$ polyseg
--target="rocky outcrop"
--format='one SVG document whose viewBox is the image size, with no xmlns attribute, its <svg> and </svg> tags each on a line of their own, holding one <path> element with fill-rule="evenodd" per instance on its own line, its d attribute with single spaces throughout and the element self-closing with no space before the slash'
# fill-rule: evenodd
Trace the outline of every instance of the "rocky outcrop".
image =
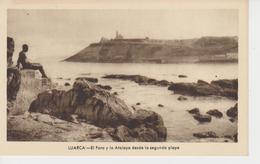
<svg viewBox="0 0 260 164">
<path fill-rule="evenodd" d="M 90 44 L 90 45 L 74 55 L 64 60 L 66 61 L 79 62 L 95 62 L 118 63 L 128 62 L 134 63 L 141 62 L 164 63 L 194 62 L 204 61 L 200 59 L 203 59 L 208 62 L 209 61 L 221 62 L 232 61 L 226 57 L 221 60 L 215 60 L 220 58 L 215 57 L 215 55 L 220 54 L 225 54 L 231 52 L 238 53 L 238 37 L 202 37 L 196 39 L 174 40 L 169 41 L 163 40 L 137 39 L 114 39 L 103 42 L 95 43 Z M 233 60 L 236 62 L 238 60 Z"/>
<path fill-rule="evenodd" d="M 13 60 L 12 60 L 15 44 L 13 38 L 7 37 L 7 99 L 8 101 L 12 101 L 16 100 L 17 95 L 20 87 L 21 81 L 21 75 L 19 69 L 15 68 L 17 67 L 12 66 L 13 64 Z"/>
<path fill-rule="evenodd" d="M 237 79 L 229 80 L 225 79 L 223 80 L 213 81 L 210 83 L 205 82 L 201 80 L 196 83 L 172 83 L 168 88 L 168 90 L 174 91 L 175 94 L 179 94 L 193 96 L 211 96 L 211 95 L 227 97 L 232 99 L 236 99 L 237 101 L 238 96 Z"/>
<path fill-rule="evenodd" d="M 78 80 L 73 84 L 73 88 L 67 91 L 59 90 L 54 89 L 40 93 L 36 99 L 30 104 L 29 112 L 37 112 L 51 115 L 64 120 L 71 121 L 73 120 L 72 115 L 77 115 L 78 118 L 87 122 L 103 128 L 114 128 L 110 135 L 116 138 L 120 141 L 166 141 L 167 131 L 160 115 L 152 111 L 140 110 L 134 111 L 130 110 L 123 101 L 112 94 L 84 80 Z M 127 137 L 124 135 L 129 134 Z"/>
<path fill-rule="evenodd" d="M 164 86 L 168 86 L 172 83 L 165 80 L 160 80 L 160 81 L 155 79 L 146 77 L 147 76 L 135 75 L 131 75 L 115 74 L 110 74 L 112 75 L 107 75 L 102 77 L 102 78 L 113 79 L 128 80 L 138 83 L 140 85 L 149 85 Z"/>
</svg>

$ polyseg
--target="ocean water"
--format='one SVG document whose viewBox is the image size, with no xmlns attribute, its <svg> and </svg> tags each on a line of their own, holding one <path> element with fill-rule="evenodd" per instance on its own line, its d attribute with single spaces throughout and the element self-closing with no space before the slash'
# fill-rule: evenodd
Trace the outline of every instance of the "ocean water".
<svg viewBox="0 0 260 164">
<path fill-rule="evenodd" d="M 225 113 L 230 107 L 235 105 L 236 101 L 221 97 L 195 97 L 185 96 L 189 99 L 186 101 L 178 101 L 177 98 L 181 95 L 174 94 L 165 87 L 151 86 L 141 86 L 131 81 L 126 81 L 115 79 L 103 79 L 101 77 L 107 74 L 135 74 L 142 75 L 160 80 L 166 80 L 176 82 L 195 82 L 199 79 L 210 82 L 210 81 L 220 79 L 232 79 L 238 77 L 238 64 L 234 63 L 210 64 L 160 64 L 138 63 L 126 63 L 122 64 L 108 63 L 84 63 L 64 62 L 54 61 L 50 58 L 41 61 L 46 71 L 47 75 L 51 77 L 53 81 L 62 85 L 66 82 L 73 84 L 75 78 L 85 76 L 98 78 L 100 84 L 109 85 L 113 88 L 111 92 L 117 92 L 119 98 L 123 99 L 129 107 L 141 108 L 155 111 L 161 115 L 168 130 L 167 141 L 170 142 L 196 142 L 198 141 L 193 135 L 193 133 L 209 131 L 212 131 L 216 132 L 218 136 L 231 135 L 235 134 L 237 130 L 237 122 L 231 123 Z M 186 111 L 196 107 L 200 109 L 201 113 L 205 113 L 211 109 L 217 109 L 223 113 L 224 117 L 219 119 L 212 117 L 211 123 L 200 124 Z M 179 74 L 187 75 L 187 78 L 178 78 Z M 165 107 L 158 107 L 158 104 L 163 104 Z M 200 141 L 209 142 L 213 140 L 200 140 Z M 215 139 L 214 141 L 225 141 L 223 140 Z M 138 101 L 141 105 L 135 105 Z M 63 79 L 57 79 L 61 77 Z"/>
</svg>

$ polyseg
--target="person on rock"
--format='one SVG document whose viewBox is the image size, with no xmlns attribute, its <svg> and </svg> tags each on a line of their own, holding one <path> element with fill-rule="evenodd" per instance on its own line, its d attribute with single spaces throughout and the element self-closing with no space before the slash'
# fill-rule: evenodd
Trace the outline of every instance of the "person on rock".
<svg viewBox="0 0 260 164">
<path fill-rule="evenodd" d="M 23 69 L 27 69 L 38 70 L 41 72 L 42 76 L 42 78 L 47 78 L 47 77 L 44 70 L 42 65 L 38 63 L 33 63 L 29 62 L 26 56 L 26 51 L 27 53 L 29 48 L 27 44 L 25 44 L 22 46 L 22 50 L 19 54 L 19 56 L 17 62 L 17 68 L 20 68 L 20 64 L 21 64 Z"/>
</svg>

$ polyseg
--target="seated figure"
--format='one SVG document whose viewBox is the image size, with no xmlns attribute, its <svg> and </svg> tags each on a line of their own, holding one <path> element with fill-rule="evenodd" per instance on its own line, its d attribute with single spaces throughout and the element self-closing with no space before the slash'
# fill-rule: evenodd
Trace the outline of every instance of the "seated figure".
<svg viewBox="0 0 260 164">
<path fill-rule="evenodd" d="M 47 77 L 44 70 L 42 65 L 38 63 L 31 63 L 27 60 L 26 53 L 27 51 L 28 53 L 28 45 L 24 44 L 22 47 L 22 51 L 19 54 L 19 56 L 17 62 L 17 67 L 19 68 L 21 63 L 21 66 L 22 64 L 23 69 L 27 69 L 38 70 L 41 72 L 43 78 L 47 78 Z"/>
</svg>

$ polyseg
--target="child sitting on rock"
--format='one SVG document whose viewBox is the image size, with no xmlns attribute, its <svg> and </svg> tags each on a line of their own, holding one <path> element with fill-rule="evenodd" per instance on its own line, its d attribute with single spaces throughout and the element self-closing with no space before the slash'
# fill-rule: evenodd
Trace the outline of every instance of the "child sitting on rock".
<svg viewBox="0 0 260 164">
<path fill-rule="evenodd" d="M 23 69 L 27 69 L 38 70 L 41 72 L 43 78 L 47 78 L 47 77 L 44 70 L 42 65 L 38 63 L 31 63 L 27 60 L 26 53 L 27 51 L 28 53 L 28 45 L 24 44 L 22 47 L 22 51 L 19 54 L 19 56 L 17 62 L 17 67 L 19 68 L 21 63 L 21 66 L 22 64 Z"/>
</svg>

